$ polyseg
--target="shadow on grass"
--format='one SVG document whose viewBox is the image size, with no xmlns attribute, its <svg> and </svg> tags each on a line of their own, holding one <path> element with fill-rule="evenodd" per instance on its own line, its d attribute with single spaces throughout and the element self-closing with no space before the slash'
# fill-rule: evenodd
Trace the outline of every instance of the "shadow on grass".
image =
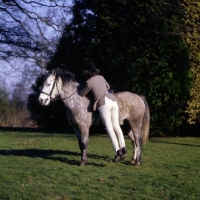
<svg viewBox="0 0 200 200">
<path fill-rule="evenodd" d="M 180 145 L 187 146 L 200 147 L 200 145 L 196 144 L 195 144 L 181 143 L 169 141 L 160 141 L 162 140 L 157 141 L 159 140 L 149 139 L 150 142 L 158 143 L 171 144 Z"/>
<path fill-rule="evenodd" d="M 79 165 L 80 161 L 76 160 L 69 159 L 63 156 L 56 156 L 59 155 L 64 155 L 79 156 L 80 158 L 81 154 L 80 153 L 68 151 L 57 150 L 53 150 L 49 149 L 50 150 L 31 149 L 23 149 L 21 150 L 0 150 L 0 155 L 7 156 L 13 155 L 14 156 L 24 156 L 34 158 L 41 158 L 56 161 L 62 162 L 66 163 L 70 165 Z M 91 158 L 99 160 L 103 159 L 107 161 L 108 157 L 95 155 L 94 154 L 90 154 L 89 153 L 88 158 Z M 92 165 L 100 167 L 104 167 L 104 165 L 103 164 L 91 163 L 90 161 L 89 165 Z"/>
<path fill-rule="evenodd" d="M 38 133 L 36 132 L 52 133 L 56 133 L 54 132 L 61 133 L 66 133 L 67 131 L 71 131 L 71 132 L 73 131 L 71 127 L 68 127 L 68 129 L 58 129 L 60 128 L 55 129 L 39 128 L 34 128 L 18 127 L 0 127 L 0 130 L 5 131 L 20 132 L 31 132 Z"/>
<path fill-rule="evenodd" d="M 32 132 L 34 133 L 41 132 L 49 134 L 54 133 L 60 134 L 58 133 L 64 134 L 66 133 L 75 134 L 75 133 L 72 126 L 66 126 L 65 128 L 61 128 L 57 127 L 53 128 L 34 128 L 18 127 L 0 127 L 0 130 L 3 131 L 21 132 Z M 103 134 L 107 134 L 107 133 L 104 127 L 105 126 L 92 126 L 90 129 L 90 135 L 100 134 L 105 133 Z"/>
</svg>

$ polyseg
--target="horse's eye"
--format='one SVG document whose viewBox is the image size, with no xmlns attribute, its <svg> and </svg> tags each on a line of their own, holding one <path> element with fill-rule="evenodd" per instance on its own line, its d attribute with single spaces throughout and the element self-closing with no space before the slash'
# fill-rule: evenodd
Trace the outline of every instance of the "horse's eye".
<svg viewBox="0 0 200 200">
<path fill-rule="evenodd" d="M 51 84 L 52 83 L 47 83 L 47 86 L 50 86 Z"/>
</svg>

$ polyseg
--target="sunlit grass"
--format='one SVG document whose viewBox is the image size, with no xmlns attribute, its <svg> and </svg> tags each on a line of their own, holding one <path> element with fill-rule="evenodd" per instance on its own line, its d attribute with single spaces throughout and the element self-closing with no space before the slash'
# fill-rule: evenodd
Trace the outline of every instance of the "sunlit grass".
<svg viewBox="0 0 200 200">
<path fill-rule="evenodd" d="M 130 140 L 126 137 L 126 142 L 128 150 L 128 154 L 126 160 L 121 163 L 112 163 L 112 159 L 114 154 L 109 138 L 106 134 L 90 135 L 89 154 L 89 164 L 84 167 L 79 167 L 80 153 L 77 140 L 74 134 L 56 134 L 17 132 L 0 132 L 0 199 L 19 200 L 45 200 L 92 199 L 134 199 L 138 200 L 145 199 L 196 199 L 200 199 L 199 193 L 200 189 L 200 138 L 151 138 L 149 142 L 143 146 L 143 165 L 140 167 L 135 167 L 129 164 L 130 159 L 131 161 L 132 151 Z"/>
</svg>

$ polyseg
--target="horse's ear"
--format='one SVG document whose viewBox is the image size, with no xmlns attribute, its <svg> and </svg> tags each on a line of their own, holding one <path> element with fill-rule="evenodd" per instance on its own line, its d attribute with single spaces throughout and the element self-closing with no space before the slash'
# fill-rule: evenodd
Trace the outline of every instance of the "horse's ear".
<svg viewBox="0 0 200 200">
<path fill-rule="evenodd" d="M 52 75 L 55 76 L 56 76 L 56 69 L 53 69 L 52 71 Z"/>
</svg>

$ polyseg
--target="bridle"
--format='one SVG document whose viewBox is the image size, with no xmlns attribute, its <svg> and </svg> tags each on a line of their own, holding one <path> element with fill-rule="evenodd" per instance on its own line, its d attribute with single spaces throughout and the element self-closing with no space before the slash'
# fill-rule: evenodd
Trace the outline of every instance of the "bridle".
<svg viewBox="0 0 200 200">
<path fill-rule="evenodd" d="M 52 98 L 52 94 L 55 87 L 55 84 L 57 87 L 56 81 L 54 81 L 52 88 L 49 94 L 43 91 L 40 91 L 40 93 L 42 93 L 48 96 L 49 96 L 50 100 L 54 99 Z M 58 90 L 58 87 L 57 88 Z"/>
<path fill-rule="evenodd" d="M 64 100 L 69 98 L 75 94 L 76 93 L 78 92 L 76 91 L 67 97 L 63 98 L 56 97 L 52 98 L 52 94 L 55 87 L 55 85 L 58 91 L 59 94 L 59 91 L 58 86 L 55 80 L 52 87 L 52 88 L 49 94 L 43 91 L 40 91 L 40 93 L 42 93 L 48 96 L 49 96 L 50 100 L 50 101 L 57 100 Z"/>
</svg>

